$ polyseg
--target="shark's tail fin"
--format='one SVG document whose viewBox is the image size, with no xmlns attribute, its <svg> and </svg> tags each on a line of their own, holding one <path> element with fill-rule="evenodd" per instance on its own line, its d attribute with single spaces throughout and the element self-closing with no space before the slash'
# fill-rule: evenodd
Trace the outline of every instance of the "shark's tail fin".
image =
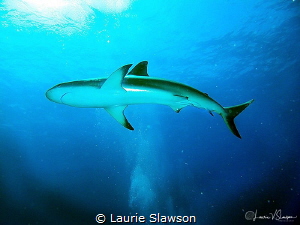
<svg viewBox="0 0 300 225">
<path fill-rule="evenodd" d="M 241 137 L 236 127 L 234 122 L 234 118 L 239 115 L 242 111 L 250 105 L 254 100 L 253 99 L 245 103 L 238 105 L 230 107 L 224 107 L 226 114 L 222 115 L 224 114 L 221 115 L 223 118 L 226 124 L 233 134 L 238 137 L 241 138 Z"/>
</svg>

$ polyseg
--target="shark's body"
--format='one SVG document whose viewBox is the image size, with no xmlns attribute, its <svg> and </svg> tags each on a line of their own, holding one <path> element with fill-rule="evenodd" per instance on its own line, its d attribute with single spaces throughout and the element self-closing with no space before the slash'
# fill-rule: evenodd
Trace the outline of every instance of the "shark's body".
<svg viewBox="0 0 300 225">
<path fill-rule="evenodd" d="M 120 68 L 107 78 L 88 80 L 75 81 L 59 84 L 53 87 L 46 92 L 47 98 L 52 101 L 58 103 L 76 107 L 97 108 L 103 108 L 125 127 L 132 130 L 134 129 L 127 120 L 123 111 L 128 105 L 137 104 L 160 104 L 170 106 L 174 111 L 178 112 L 183 108 L 187 106 L 194 106 L 198 108 L 203 108 L 207 110 L 212 114 L 212 112 L 220 114 L 233 134 L 240 138 L 241 137 L 234 123 L 234 118 L 250 104 L 254 101 L 252 100 L 240 105 L 231 107 L 223 107 L 205 93 L 199 91 L 189 86 L 179 83 L 162 79 L 149 77 L 147 73 L 147 61 L 139 63 L 130 73 L 127 73 L 132 64 L 126 65 Z"/>
</svg>

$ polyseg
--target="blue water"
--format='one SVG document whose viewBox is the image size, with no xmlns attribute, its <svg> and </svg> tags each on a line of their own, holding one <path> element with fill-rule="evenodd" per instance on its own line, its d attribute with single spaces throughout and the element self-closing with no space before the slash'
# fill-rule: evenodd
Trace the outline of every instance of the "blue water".
<svg viewBox="0 0 300 225">
<path fill-rule="evenodd" d="M 125 216 L 140 214 L 148 219 L 150 214 L 159 213 L 166 216 L 196 216 L 198 224 L 212 225 L 219 224 L 274 224 L 276 219 L 259 219 L 247 222 L 245 216 L 248 211 L 257 212 L 257 216 L 269 215 L 281 209 L 282 216 L 300 216 L 299 119 L 300 49 L 300 5 L 298 0 L 275 0 L 271 1 L 253 0 L 154 1 L 138 0 L 101 1 L 67 0 L 44 1 L 30 0 L 4 0 L 0 6 L 0 225 L 63 224 L 97 224 L 95 218 L 97 214 L 105 214 L 109 225 L 111 214 Z M 118 68 L 126 64 L 148 60 L 150 76 L 182 82 L 208 94 L 225 107 L 243 103 L 251 99 L 256 99 L 235 121 L 243 138 L 239 139 L 230 132 L 219 115 L 212 116 L 206 111 L 191 107 L 184 108 L 178 115 L 167 106 L 155 105 L 143 105 L 129 106 L 125 111 L 126 116 L 136 130 L 130 131 L 124 128 L 102 109 L 90 109 L 74 108 L 50 102 L 45 96 L 45 91 L 56 84 L 73 80 L 106 77 Z"/>
</svg>

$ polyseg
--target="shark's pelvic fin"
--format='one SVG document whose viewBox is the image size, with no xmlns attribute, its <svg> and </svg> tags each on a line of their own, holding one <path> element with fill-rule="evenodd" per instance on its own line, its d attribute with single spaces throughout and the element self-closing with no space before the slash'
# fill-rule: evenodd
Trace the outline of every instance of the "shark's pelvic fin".
<svg viewBox="0 0 300 225">
<path fill-rule="evenodd" d="M 147 61 L 143 61 L 139 63 L 127 74 L 130 75 L 145 76 L 149 76 L 147 72 L 148 61 L 147 63 Z"/>
<path fill-rule="evenodd" d="M 189 105 L 190 105 L 192 104 L 188 102 L 188 97 L 186 96 L 173 94 L 175 95 L 172 96 L 176 97 L 176 102 L 174 104 L 170 105 L 169 106 L 177 113 L 179 113 L 181 110 L 183 108 Z"/>
<path fill-rule="evenodd" d="M 113 107 L 105 108 L 106 111 L 113 117 L 122 125 L 126 128 L 130 130 L 134 130 L 134 129 L 131 125 L 126 118 L 124 114 L 124 110 L 125 110 L 127 106 L 117 106 Z"/>
<path fill-rule="evenodd" d="M 223 118 L 226 124 L 233 134 L 238 137 L 241 138 L 241 137 L 236 127 L 234 122 L 234 118 L 239 115 L 242 111 L 250 105 L 254 100 L 253 99 L 243 104 L 238 105 L 230 107 L 224 107 L 226 113 L 224 116 L 223 114 L 221 115 Z"/>
<path fill-rule="evenodd" d="M 113 90 L 120 89 L 120 88 L 124 90 L 122 86 L 122 82 L 129 69 L 132 65 L 133 64 L 129 64 L 121 67 L 109 76 L 102 86 L 101 89 L 104 90 Z"/>
<path fill-rule="evenodd" d="M 177 113 L 179 113 L 181 110 L 182 109 L 188 105 L 184 105 L 176 104 L 174 105 L 170 105 L 171 108 Z"/>
</svg>

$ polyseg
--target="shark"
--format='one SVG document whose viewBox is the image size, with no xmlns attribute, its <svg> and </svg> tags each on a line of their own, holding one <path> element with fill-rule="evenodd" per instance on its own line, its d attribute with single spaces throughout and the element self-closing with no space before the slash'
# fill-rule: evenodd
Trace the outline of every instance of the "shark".
<svg viewBox="0 0 300 225">
<path fill-rule="evenodd" d="M 223 107 L 206 93 L 200 91 L 190 86 L 178 82 L 152 77 L 148 75 L 148 61 L 142 61 L 136 65 L 133 69 L 128 72 L 130 68 L 133 64 L 128 64 L 121 67 L 114 72 L 107 78 L 91 79 L 81 80 L 62 83 L 58 84 L 46 91 L 46 97 L 53 102 L 74 107 L 89 108 L 103 108 L 117 121 L 126 128 L 133 131 L 134 129 L 125 116 L 124 111 L 128 105 L 143 104 L 155 104 L 166 105 L 172 108 L 175 112 L 179 113 L 184 107 L 189 106 L 205 109 L 212 115 L 215 113 L 220 115 L 229 129 L 236 137 L 241 138 L 241 136 L 235 125 L 234 120 L 238 115 L 254 101 L 253 99 L 242 104 L 229 107 Z"/>
</svg>

